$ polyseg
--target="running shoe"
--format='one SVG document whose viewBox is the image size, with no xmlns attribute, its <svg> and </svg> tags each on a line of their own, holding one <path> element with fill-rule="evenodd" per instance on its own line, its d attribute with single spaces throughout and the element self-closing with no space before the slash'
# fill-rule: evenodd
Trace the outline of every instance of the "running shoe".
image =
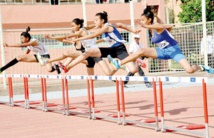
<svg viewBox="0 0 214 138">
<path fill-rule="evenodd" d="M 60 62 L 58 62 L 58 65 L 61 66 L 59 67 L 63 69 L 66 74 L 68 71 L 66 67 L 67 66 L 65 66 Z"/>
<path fill-rule="evenodd" d="M 136 61 L 137 65 L 143 68 L 146 68 L 146 64 L 140 60 L 138 58 Z"/>
<path fill-rule="evenodd" d="M 43 59 L 39 53 L 37 51 L 36 55 L 37 59 L 42 67 L 43 66 L 45 65 Z"/>
<path fill-rule="evenodd" d="M 151 82 L 144 82 L 144 84 L 145 84 L 147 88 L 151 88 L 153 86 Z"/>
<path fill-rule="evenodd" d="M 0 67 L 0 69 L 0 75 L 2 72 Z"/>
<path fill-rule="evenodd" d="M 110 63 L 117 69 L 121 68 L 120 67 L 119 61 L 114 59 L 114 58 L 111 57 L 111 55 L 108 55 L 107 58 L 109 62 Z"/>
<path fill-rule="evenodd" d="M 54 65 L 55 70 L 56 68 L 57 74 L 58 74 L 62 73 L 61 72 L 59 65 L 55 64 Z"/>
<path fill-rule="evenodd" d="M 212 67 L 203 65 L 200 65 L 202 71 L 206 71 L 210 74 L 214 74 L 214 69 Z"/>
</svg>

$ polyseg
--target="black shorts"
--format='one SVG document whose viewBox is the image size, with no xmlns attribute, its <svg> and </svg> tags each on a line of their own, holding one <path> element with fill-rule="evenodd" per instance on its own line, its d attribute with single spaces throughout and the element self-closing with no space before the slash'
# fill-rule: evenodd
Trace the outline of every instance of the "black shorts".
<svg viewBox="0 0 214 138">
<path fill-rule="evenodd" d="M 89 57 L 86 59 L 88 63 L 89 64 L 85 66 L 88 68 L 94 68 L 95 64 L 96 63 L 97 63 L 103 59 L 101 58 L 97 58 Z"/>
<path fill-rule="evenodd" d="M 50 59 L 50 55 L 48 54 L 44 54 L 46 55 L 41 55 L 41 57 L 44 57 Z M 39 62 L 35 53 L 34 56 L 35 57 L 37 62 Z"/>
<path fill-rule="evenodd" d="M 110 48 L 99 48 L 101 52 L 101 57 L 108 57 L 106 56 L 110 55 L 114 58 L 117 58 L 121 60 L 127 57 L 128 57 L 128 53 L 124 44 L 121 45 L 116 47 Z"/>
<path fill-rule="evenodd" d="M 88 68 L 94 68 L 95 64 L 96 63 L 97 63 L 103 59 L 101 58 L 97 58 L 89 57 L 86 59 L 88 63 L 89 64 L 85 66 Z M 82 49 L 76 49 L 77 51 L 81 51 L 83 54 L 85 52 L 85 48 L 80 48 Z"/>
</svg>

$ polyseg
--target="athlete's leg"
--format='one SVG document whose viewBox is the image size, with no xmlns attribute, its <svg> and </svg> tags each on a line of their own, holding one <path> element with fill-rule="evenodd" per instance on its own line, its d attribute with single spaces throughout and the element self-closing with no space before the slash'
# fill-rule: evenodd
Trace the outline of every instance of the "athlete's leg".
<svg viewBox="0 0 214 138">
<path fill-rule="evenodd" d="M 200 65 L 201 66 L 197 65 L 192 65 L 192 67 L 186 59 L 183 59 L 179 61 L 179 63 L 184 69 L 187 73 L 191 74 L 197 71 L 206 71 L 211 74 L 213 74 L 214 71 L 213 70 L 211 67 L 204 66 Z"/>
<path fill-rule="evenodd" d="M 8 68 L 18 63 L 19 62 L 37 62 L 37 61 L 34 55 L 30 54 L 25 54 L 27 55 L 21 55 L 16 58 L 12 60 L 0 69 L 0 72 L 2 72 Z"/>
<path fill-rule="evenodd" d="M 87 74 L 90 75 L 94 75 L 94 68 L 88 68 L 87 66 Z"/>
<path fill-rule="evenodd" d="M 141 49 L 134 54 L 129 55 L 129 56 L 124 59 L 119 61 L 119 62 L 115 60 L 109 56 L 108 57 L 109 61 L 118 69 L 120 66 L 132 61 L 134 61 L 138 58 L 144 56 L 145 56 L 149 58 L 157 58 L 157 54 L 158 56 L 156 49 L 154 48 L 143 48 Z"/>
<path fill-rule="evenodd" d="M 106 60 L 102 60 L 97 63 L 104 73 L 105 75 L 110 76 L 112 75 L 117 71 L 115 70 L 113 68 L 112 69 L 110 65 L 109 67 L 106 62 Z"/>
<path fill-rule="evenodd" d="M 48 59 L 48 61 L 46 62 L 50 63 L 56 61 L 62 60 L 68 57 L 75 58 L 82 54 L 82 52 L 81 51 L 77 51 L 75 48 L 71 48 L 73 49 L 66 51 L 68 52 L 63 53 L 56 57 Z"/>
<path fill-rule="evenodd" d="M 37 62 L 36 57 L 32 54 L 27 54 L 25 55 L 21 55 L 16 58 L 19 62 Z"/>
<path fill-rule="evenodd" d="M 74 60 L 67 66 L 67 70 L 69 70 L 73 67 L 79 63 L 83 61 L 89 57 L 100 57 L 101 55 L 100 50 L 97 48 L 94 48 L 90 49 L 86 51 L 79 56 Z"/>
</svg>

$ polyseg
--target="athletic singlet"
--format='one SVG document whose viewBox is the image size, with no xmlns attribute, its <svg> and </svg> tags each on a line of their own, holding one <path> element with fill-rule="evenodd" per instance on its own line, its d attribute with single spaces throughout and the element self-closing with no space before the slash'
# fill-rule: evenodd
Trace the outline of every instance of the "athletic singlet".
<svg viewBox="0 0 214 138">
<path fill-rule="evenodd" d="M 174 37 L 167 31 L 169 30 L 164 29 L 164 31 L 160 34 L 159 34 L 154 30 L 153 29 L 154 33 L 151 39 L 151 41 L 159 46 L 159 48 L 164 48 L 164 47 L 177 45 L 177 41 L 175 41 Z"/>
<path fill-rule="evenodd" d="M 79 49 L 77 49 L 76 45 L 77 45 L 75 41 L 74 45 L 77 51 L 83 51 L 81 52 L 85 51 L 85 49 L 82 45 L 81 43 L 81 48 Z"/>
<path fill-rule="evenodd" d="M 30 41 L 30 42 L 35 41 L 37 41 L 39 45 L 37 46 L 27 46 L 28 49 L 36 53 L 39 53 L 41 55 L 45 55 L 49 54 L 47 50 L 42 43 L 37 40 L 38 39 L 32 38 Z"/>
<path fill-rule="evenodd" d="M 126 43 L 125 39 L 124 41 L 121 35 L 117 29 L 109 23 L 105 23 L 105 26 L 109 26 L 113 27 L 113 31 L 111 32 L 107 32 L 102 34 L 102 36 L 103 40 L 107 42 L 110 48 L 111 47 L 116 47 L 122 45 L 125 41 Z"/>
<path fill-rule="evenodd" d="M 94 38 L 92 39 L 82 40 L 81 42 L 83 46 L 84 46 L 86 51 L 90 49 L 91 48 L 97 48 L 98 47 L 96 43 L 96 39 Z M 87 32 L 87 35 L 90 35 L 90 32 L 84 28 L 81 28 L 81 30 L 85 30 L 83 31 Z"/>
</svg>

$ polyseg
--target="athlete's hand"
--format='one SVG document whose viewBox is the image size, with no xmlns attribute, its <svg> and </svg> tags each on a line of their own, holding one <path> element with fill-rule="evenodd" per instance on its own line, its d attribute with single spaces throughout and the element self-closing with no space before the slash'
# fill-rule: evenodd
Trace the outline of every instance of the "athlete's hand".
<svg viewBox="0 0 214 138">
<path fill-rule="evenodd" d="M 73 39 L 72 41 L 68 38 L 61 40 L 65 43 L 72 43 L 73 45 Z"/>
<path fill-rule="evenodd" d="M 138 34 L 142 31 L 140 30 L 134 30 L 133 32 L 134 34 Z"/>
<path fill-rule="evenodd" d="M 46 39 L 50 39 L 54 37 L 54 35 L 52 35 L 48 34 L 44 36 Z"/>
<path fill-rule="evenodd" d="M 80 41 L 78 40 L 80 39 L 76 38 L 71 41 L 75 42 Z"/>
<path fill-rule="evenodd" d="M 10 46 L 6 43 L 3 43 L 4 48 L 5 47 L 9 47 Z"/>
</svg>

